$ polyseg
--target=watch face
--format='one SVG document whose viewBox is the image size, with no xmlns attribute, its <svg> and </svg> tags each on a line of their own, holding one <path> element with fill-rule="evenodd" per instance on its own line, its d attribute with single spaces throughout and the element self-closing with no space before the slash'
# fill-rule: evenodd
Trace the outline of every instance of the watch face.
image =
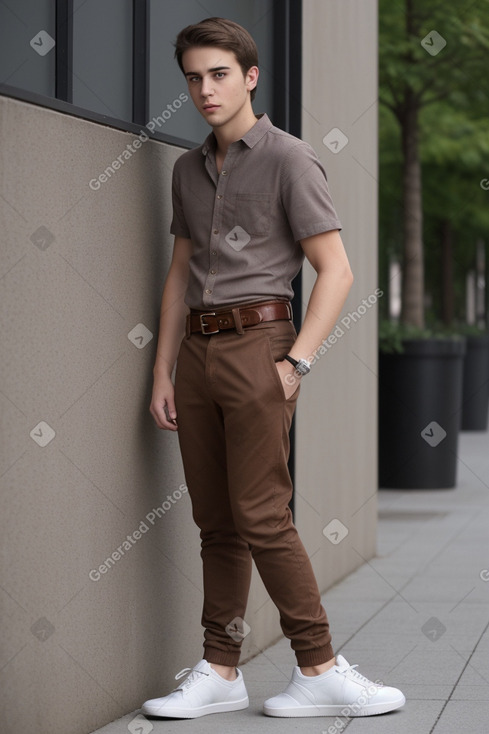
<svg viewBox="0 0 489 734">
<path fill-rule="evenodd" d="M 296 369 L 301 375 L 304 375 L 309 373 L 311 368 L 310 367 L 309 363 L 305 360 L 304 359 L 300 359 L 297 364 Z"/>
</svg>

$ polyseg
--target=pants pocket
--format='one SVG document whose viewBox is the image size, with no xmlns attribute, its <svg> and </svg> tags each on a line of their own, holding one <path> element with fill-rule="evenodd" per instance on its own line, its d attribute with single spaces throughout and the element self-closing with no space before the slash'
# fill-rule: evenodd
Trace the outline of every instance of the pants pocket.
<svg viewBox="0 0 489 734">
<path fill-rule="evenodd" d="M 292 372 L 292 376 L 297 382 L 297 387 L 289 398 L 286 398 L 282 382 L 276 366 L 276 362 L 282 361 L 294 344 L 296 336 L 295 329 L 289 333 L 266 335 L 265 339 L 266 343 L 266 358 L 271 370 L 272 375 L 282 400 L 291 401 L 297 399 L 300 389 L 300 381 Z"/>
</svg>

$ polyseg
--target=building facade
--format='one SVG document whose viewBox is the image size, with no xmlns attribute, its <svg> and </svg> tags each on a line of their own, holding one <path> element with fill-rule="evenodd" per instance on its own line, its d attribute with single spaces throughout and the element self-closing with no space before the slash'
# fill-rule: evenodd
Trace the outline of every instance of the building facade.
<svg viewBox="0 0 489 734">
<path fill-rule="evenodd" d="M 205 16 L 198 2 L 121 1 L 23 2 L 1 5 L 0 172 L 2 331 L 1 376 L 2 449 L 0 457 L 3 639 L 0 668 L 2 731 L 84 734 L 138 707 L 143 700 L 173 688 L 175 672 L 199 659 L 202 651 L 200 538 L 192 517 L 176 436 L 158 431 L 149 412 L 161 293 L 171 256 L 171 175 L 174 162 L 186 149 L 200 143 L 209 132 L 192 106 L 170 45 L 178 29 Z M 377 276 L 377 0 L 308 0 L 277 3 L 244 1 L 208 3 L 214 15 L 225 15 L 245 25 L 257 39 L 262 67 L 254 109 L 313 145 L 326 169 L 355 280 L 340 320 L 302 387 L 296 414 L 292 468 L 295 480 L 294 516 L 311 557 L 322 592 L 375 554 L 377 471 L 376 460 Z M 251 628 L 243 643 L 243 662 L 281 637 L 277 614 L 255 569 L 245 621 Z M 306 264 L 296 284 L 295 313 L 300 321 L 313 281 L 313 270 Z"/>
</svg>

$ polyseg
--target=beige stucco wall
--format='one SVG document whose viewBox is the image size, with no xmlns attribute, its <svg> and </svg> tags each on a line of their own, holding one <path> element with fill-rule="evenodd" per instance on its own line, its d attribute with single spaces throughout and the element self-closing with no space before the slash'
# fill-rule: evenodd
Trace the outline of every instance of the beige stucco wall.
<svg viewBox="0 0 489 734">
<path fill-rule="evenodd" d="M 2 563 L 0 681 L 2 731 L 84 734 L 138 707 L 144 699 L 174 687 L 174 672 L 197 661 L 202 654 L 200 541 L 187 494 L 180 491 L 184 478 L 176 436 L 158 431 L 148 411 L 161 293 L 173 242 L 169 234 L 171 169 L 181 150 L 158 142 L 146 142 L 96 191 L 88 184 L 133 142 L 136 136 L 11 99 L 0 98 L 0 192 L 2 343 L 0 358 L 2 434 L 0 461 L 0 538 Z M 297 524 L 311 555 L 322 590 L 373 554 L 375 546 L 376 434 L 376 321 L 373 307 L 322 359 L 303 386 L 297 413 Z M 303 137 L 312 143 L 326 166 L 335 202 L 344 224 L 343 236 L 356 278 L 345 312 L 354 308 L 376 288 L 376 13 L 375 2 L 304 0 L 304 66 Z M 252 630 L 243 643 L 243 661 L 281 636 L 277 613 L 254 569 L 246 619 Z M 321 141 L 332 127 L 339 127 L 350 139 L 347 147 L 334 156 Z M 331 518 L 340 518 L 350 534 L 334 547 L 321 532 Z M 88 575 L 121 546 L 124 552 L 105 575 Z M 165 510 L 161 517 L 149 519 L 158 504 Z M 306 269 L 305 296 L 312 276 Z"/>
<path fill-rule="evenodd" d="M 343 225 L 341 235 L 349 257 L 355 280 L 335 331 L 338 338 L 320 358 L 311 374 L 302 383 L 296 418 L 296 520 L 311 557 L 322 590 L 375 554 L 377 504 L 377 309 L 375 293 L 377 280 L 377 0 L 304 0 L 303 49 L 311 49 L 303 58 L 302 137 L 313 145 L 325 167 L 334 201 Z M 314 272 L 307 263 L 304 269 L 304 305 L 314 281 Z M 332 543 L 322 531 L 333 520 L 339 520 L 349 533 L 333 524 L 327 532 L 336 543 Z M 323 142 L 324 136 L 335 152 Z"/>
<path fill-rule="evenodd" d="M 172 239 L 169 234 L 171 169 L 181 150 L 155 142 L 146 142 L 96 191 L 88 185 L 133 142 L 136 136 L 14 100 L 0 97 L 1 140 L 0 223 L 2 234 L 1 274 L 2 328 L 0 412 L 2 416 L 0 541 L 2 561 L 1 603 L 2 641 L 0 682 L 3 732 L 31 731 L 56 734 L 88 732 L 140 705 L 143 699 L 174 683 L 174 672 L 202 656 L 200 619 L 202 592 L 198 529 L 193 525 L 188 494 L 179 491 L 184 479 L 176 435 L 158 431 L 148 411 L 162 286 L 170 260 Z M 88 576 L 127 540 L 116 563 L 96 581 Z M 166 500 L 165 514 L 151 522 L 147 515 Z M 56 436 L 42 448 L 37 442 L 48 437 L 51 428 Z M 146 344 L 145 328 L 154 335 Z M 127 337 L 135 329 L 135 343 Z"/>
</svg>

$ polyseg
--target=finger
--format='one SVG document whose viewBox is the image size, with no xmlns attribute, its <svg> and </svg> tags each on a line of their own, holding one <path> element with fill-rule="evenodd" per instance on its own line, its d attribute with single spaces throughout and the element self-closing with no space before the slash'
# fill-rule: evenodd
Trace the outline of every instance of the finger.
<svg viewBox="0 0 489 734">
<path fill-rule="evenodd" d="M 174 399 L 172 398 L 168 398 L 164 407 L 165 412 L 167 419 L 171 422 L 175 421 L 177 417 L 177 414 Z"/>
<path fill-rule="evenodd" d="M 175 419 L 170 421 L 163 407 L 159 406 L 152 406 L 150 407 L 150 411 L 153 417 L 158 428 L 166 430 L 176 431 L 178 427 Z"/>
</svg>

